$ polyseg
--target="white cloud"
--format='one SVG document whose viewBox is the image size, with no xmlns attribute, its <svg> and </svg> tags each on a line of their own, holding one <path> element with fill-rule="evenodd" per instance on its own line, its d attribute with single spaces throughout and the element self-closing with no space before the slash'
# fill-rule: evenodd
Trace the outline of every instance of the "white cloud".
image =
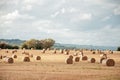
<svg viewBox="0 0 120 80">
<path fill-rule="evenodd" d="M 23 0 L 23 4 L 22 9 L 25 10 L 29 11 L 32 10 L 33 6 L 39 5 L 41 5 L 39 6 L 44 5 L 45 1 L 46 0 Z"/>
<path fill-rule="evenodd" d="M 85 14 L 81 14 L 79 17 L 79 19 L 84 20 L 91 20 L 92 16 L 92 14 L 88 13 L 84 13 Z"/>
<path fill-rule="evenodd" d="M 50 16 L 53 18 L 60 14 L 60 12 L 58 11 L 53 14 Z"/>
<path fill-rule="evenodd" d="M 114 14 L 116 15 L 120 15 L 120 6 L 118 6 L 118 7 L 114 9 Z"/>
<path fill-rule="evenodd" d="M 76 15 L 71 18 L 71 21 L 74 22 L 84 21 L 88 21 L 92 19 L 92 14 L 90 13 L 83 13 Z"/>
<path fill-rule="evenodd" d="M 111 18 L 111 16 L 107 16 L 103 18 L 102 21 L 105 21 Z"/>
<path fill-rule="evenodd" d="M 16 10 L 12 12 L 7 14 L 0 17 L 1 22 L 5 24 L 11 23 L 16 20 L 19 19 L 34 19 L 35 17 L 27 15 L 28 14 L 23 14 L 23 15 L 18 12 L 20 11 Z"/>
<path fill-rule="evenodd" d="M 19 17 L 20 17 L 20 15 L 18 11 L 18 10 L 13 11 L 15 12 L 9 13 L 6 15 L 5 15 L 1 17 L 7 20 L 13 20 Z"/>
<path fill-rule="evenodd" d="M 72 8 L 69 9 L 70 14 L 71 13 L 79 11 L 77 9 L 72 7 Z"/>
<path fill-rule="evenodd" d="M 63 0 L 59 1 L 55 0 L 12 0 L 6 1 L 5 0 L 6 4 L 0 8 L 0 29 L 1 35 L 0 33 L 1 38 L 7 38 L 12 36 L 9 35 L 15 34 L 11 38 L 19 38 L 23 39 L 36 38 L 50 37 L 55 39 L 57 41 L 55 42 L 70 43 L 79 44 L 108 45 L 115 45 L 119 44 L 119 36 L 120 38 L 119 31 L 120 33 L 119 27 L 120 27 L 119 23 L 120 19 L 117 17 L 116 19 L 116 15 L 119 15 L 120 15 L 120 8 L 118 4 L 116 1 L 108 0 L 74 0 Z M 2 5 L 5 3 L 0 3 L 0 7 Z M 26 36 L 22 35 L 26 34 Z M 13 7 L 8 7 L 11 6 Z M 113 13 L 114 12 L 115 16 Z"/>
<path fill-rule="evenodd" d="M 62 8 L 61 11 L 62 14 L 66 13 L 65 12 L 65 8 Z"/>
</svg>

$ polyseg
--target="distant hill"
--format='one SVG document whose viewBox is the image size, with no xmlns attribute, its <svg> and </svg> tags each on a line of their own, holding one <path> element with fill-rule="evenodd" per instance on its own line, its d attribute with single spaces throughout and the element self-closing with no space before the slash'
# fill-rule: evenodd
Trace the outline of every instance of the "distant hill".
<svg viewBox="0 0 120 80">
<path fill-rule="evenodd" d="M 117 47 L 113 46 L 99 46 L 87 45 L 83 45 L 69 44 L 55 43 L 53 47 L 53 48 L 60 49 L 65 49 L 63 48 L 72 49 L 78 49 L 82 48 L 89 49 L 99 49 L 104 50 L 108 49 L 113 50 L 117 50 Z M 25 42 L 25 40 L 15 39 L 0 39 L 0 42 L 5 42 L 9 44 L 14 45 L 20 46 L 21 44 Z"/>
<path fill-rule="evenodd" d="M 117 46 L 99 46 L 87 45 L 83 45 L 69 44 L 64 44 L 56 43 L 55 45 L 54 43 L 54 48 L 61 49 L 67 48 L 70 49 L 84 49 L 82 48 L 89 49 L 94 49 L 107 50 L 105 49 L 109 50 L 107 49 L 112 50 L 117 50 Z"/>
<path fill-rule="evenodd" d="M 15 45 L 20 46 L 21 44 L 25 42 L 25 40 L 15 39 L 0 39 L 0 42 L 4 42 L 10 44 L 11 45 Z"/>
</svg>

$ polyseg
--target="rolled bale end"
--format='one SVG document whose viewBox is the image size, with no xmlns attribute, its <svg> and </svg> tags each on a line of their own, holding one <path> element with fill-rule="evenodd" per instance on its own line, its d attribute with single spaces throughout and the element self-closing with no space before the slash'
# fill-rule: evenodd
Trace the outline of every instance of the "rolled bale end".
<svg viewBox="0 0 120 80">
<path fill-rule="evenodd" d="M 69 55 L 69 52 L 67 51 L 64 52 L 65 55 Z"/>
<path fill-rule="evenodd" d="M 57 53 L 55 49 L 53 52 L 55 55 Z"/>
<path fill-rule="evenodd" d="M 73 56 L 71 55 L 68 56 L 70 57 L 68 58 L 73 59 Z"/>
<path fill-rule="evenodd" d="M 73 64 L 73 59 L 69 58 L 67 58 L 65 62 L 65 63 L 69 64 Z"/>
<path fill-rule="evenodd" d="M 30 54 L 29 57 L 33 58 L 33 54 Z"/>
<path fill-rule="evenodd" d="M 94 63 L 96 62 L 95 58 L 90 58 L 89 57 L 88 62 L 93 63 Z"/>
<path fill-rule="evenodd" d="M 0 57 L 1 60 L 3 58 L 1 54 Z"/>
<path fill-rule="evenodd" d="M 107 58 L 102 57 L 102 59 L 101 57 L 99 63 L 102 63 L 103 60 Z"/>
<path fill-rule="evenodd" d="M 103 53 L 105 54 L 101 54 L 100 57 L 103 58 L 107 59 L 107 54 Z"/>
<path fill-rule="evenodd" d="M 63 54 L 63 49 L 60 49 L 60 53 Z"/>
<path fill-rule="evenodd" d="M 23 62 L 30 62 L 30 58 L 26 56 L 26 57 L 23 58 Z"/>
<path fill-rule="evenodd" d="M 92 52 L 92 54 L 95 54 L 95 52 Z"/>
<path fill-rule="evenodd" d="M 78 56 L 78 53 L 76 52 L 72 54 L 75 56 Z"/>
<path fill-rule="evenodd" d="M 89 58 L 86 56 L 82 56 L 81 59 L 83 61 L 85 61 Z"/>
<path fill-rule="evenodd" d="M 104 59 L 102 62 L 103 65 L 110 66 L 115 66 L 115 61 L 112 59 Z"/>
<path fill-rule="evenodd" d="M 9 53 L 9 51 L 5 51 L 5 53 Z"/>
<path fill-rule="evenodd" d="M 40 56 L 36 56 L 35 60 L 36 59 L 37 60 L 41 60 L 41 57 Z"/>
<path fill-rule="evenodd" d="M 12 55 L 12 58 L 17 58 L 17 55 L 13 54 L 15 55 Z"/>
<path fill-rule="evenodd" d="M 4 60 L 4 62 L 9 63 L 14 63 L 14 59 L 10 57 L 6 57 L 2 60 Z"/>
<path fill-rule="evenodd" d="M 46 51 L 47 50 L 43 50 L 42 53 L 45 53 Z"/>
<path fill-rule="evenodd" d="M 80 58 L 81 57 L 75 57 L 75 62 L 79 62 Z"/>
<path fill-rule="evenodd" d="M 3 56 L 2 57 L 2 58 L 6 58 L 8 56 L 5 55 Z"/>
</svg>

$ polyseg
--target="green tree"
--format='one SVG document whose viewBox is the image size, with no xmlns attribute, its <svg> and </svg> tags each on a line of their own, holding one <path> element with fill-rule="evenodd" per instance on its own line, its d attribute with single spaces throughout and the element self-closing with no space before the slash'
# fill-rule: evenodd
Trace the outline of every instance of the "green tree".
<svg viewBox="0 0 120 80">
<path fill-rule="evenodd" d="M 49 48 L 53 46 L 55 42 L 53 39 L 49 38 L 47 39 L 40 40 L 41 44 L 42 44 L 42 48 L 46 48 L 45 49 Z"/>
<path fill-rule="evenodd" d="M 117 51 L 120 51 L 120 47 L 119 48 L 118 46 Z"/>
<path fill-rule="evenodd" d="M 41 49 L 45 48 L 45 49 L 49 48 L 53 46 L 55 42 L 54 40 L 49 38 L 50 39 L 45 39 L 41 40 L 31 39 L 27 41 L 22 44 L 21 48 L 31 49 L 32 48 L 37 49 Z"/>
<path fill-rule="evenodd" d="M 1 43 L 0 41 L 0 48 L 3 49 L 18 49 L 19 47 L 15 45 L 16 46 L 13 46 L 4 42 Z"/>
</svg>

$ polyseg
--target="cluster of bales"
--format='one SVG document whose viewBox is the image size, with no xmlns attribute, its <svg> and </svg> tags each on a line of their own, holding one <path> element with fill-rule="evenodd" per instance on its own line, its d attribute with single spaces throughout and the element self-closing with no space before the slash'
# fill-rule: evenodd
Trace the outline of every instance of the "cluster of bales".
<svg viewBox="0 0 120 80">
<path fill-rule="evenodd" d="M 96 63 L 96 59 L 93 57 L 91 58 L 86 55 L 84 55 L 84 51 L 82 50 L 81 49 L 78 53 L 75 49 L 74 51 L 76 52 L 71 55 L 70 52 L 70 50 L 66 49 L 60 49 L 59 52 L 61 54 L 68 55 L 68 57 L 65 61 L 66 64 L 73 64 L 75 62 L 86 61 L 90 63 Z M 97 53 L 101 54 L 100 55 L 100 61 L 99 59 L 98 63 L 108 66 L 114 66 L 115 64 L 115 63 L 114 59 L 109 58 L 108 59 L 107 54 L 104 54 L 106 53 L 99 50 L 97 50 Z M 30 62 L 30 58 L 33 58 L 33 56 L 35 60 L 41 60 L 41 57 L 39 56 L 34 56 L 34 55 L 24 51 L 25 52 L 20 53 L 25 56 L 23 57 L 22 61 L 25 62 Z M 3 59 L 4 62 L 10 63 L 14 63 L 14 59 L 18 58 L 17 57 L 17 55 L 15 54 L 17 51 L 18 50 L 13 50 L 12 53 L 13 55 L 11 57 L 3 56 L 1 54 L 0 59 Z M 47 53 L 45 52 L 51 50 L 48 48 L 49 49 L 44 49 L 43 48 L 42 53 Z M 55 49 L 51 51 L 53 51 L 53 54 L 59 53 L 57 51 L 59 50 Z M 96 51 L 91 50 L 92 54 L 96 54 L 96 52 Z M 113 54 L 113 51 L 109 51 L 110 54 Z M 6 51 L 6 53 L 9 53 L 9 51 Z"/>
<path fill-rule="evenodd" d="M 81 50 L 78 52 L 72 54 L 74 55 L 70 55 L 69 56 L 70 50 L 68 49 L 60 49 L 59 52 L 60 53 L 62 54 L 69 55 L 68 57 L 65 61 L 66 64 L 73 64 L 74 60 L 76 62 L 84 61 L 88 61 L 90 63 L 96 63 L 97 62 L 95 58 L 91 57 L 93 58 L 90 58 L 87 56 L 83 54 L 83 50 Z M 96 54 L 96 53 L 100 54 L 100 61 L 99 59 L 98 63 L 108 66 L 114 66 L 115 64 L 115 63 L 114 59 L 109 58 L 108 59 L 107 54 L 105 54 L 105 52 L 100 51 L 102 50 L 95 50 L 97 51 L 91 50 L 89 50 L 93 53 L 91 54 Z M 42 53 L 46 53 L 44 52 L 51 50 L 49 49 L 43 49 Z M 113 51 L 112 50 L 108 50 L 108 52 L 106 53 L 113 54 Z M 57 52 L 56 48 L 55 50 L 54 48 L 53 53 L 56 54 Z M 75 50 L 73 51 L 77 51 L 78 50 Z"/>
<path fill-rule="evenodd" d="M 17 54 L 14 53 L 17 53 L 17 50 L 13 50 L 12 52 L 12 56 L 4 56 L 0 55 L 0 59 L 3 59 L 3 62 L 8 63 L 14 63 L 14 60 L 17 59 L 18 55 L 17 57 Z M 32 56 L 34 55 L 32 54 L 28 54 L 30 53 L 23 51 L 25 52 L 20 53 L 25 56 L 22 57 L 22 61 L 25 62 L 30 62 L 30 58 L 33 58 L 34 57 L 35 60 L 41 60 L 41 57 L 39 56 Z M 6 52 L 5 50 L 5 53 L 9 53 L 8 49 Z"/>
<path fill-rule="evenodd" d="M 86 61 L 90 62 L 91 63 L 96 63 L 96 59 L 94 58 L 89 58 L 88 56 L 84 55 L 83 56 L 83 51 L 78 52 L 80 53 L 74 53 L 73 55 L 69 55 L 67 59 L 64 61 L 68 64 L 73 64 L 73 62 Z M 108 66 L 115 66 L 115 62 L 114 59 L 109 58 L 106 56 L 108 55 L 103 52 L 101 52 L 100 55 L 100 61 L 99 59 L 98 63 Z M 92 53 L 95 54 L 95 52 Z M 113 54 L 113 53 L 112 52 L 112 54 Z M 74 58 L 74 56 L 75 56 L 75 57 Z"/>
</svg>

